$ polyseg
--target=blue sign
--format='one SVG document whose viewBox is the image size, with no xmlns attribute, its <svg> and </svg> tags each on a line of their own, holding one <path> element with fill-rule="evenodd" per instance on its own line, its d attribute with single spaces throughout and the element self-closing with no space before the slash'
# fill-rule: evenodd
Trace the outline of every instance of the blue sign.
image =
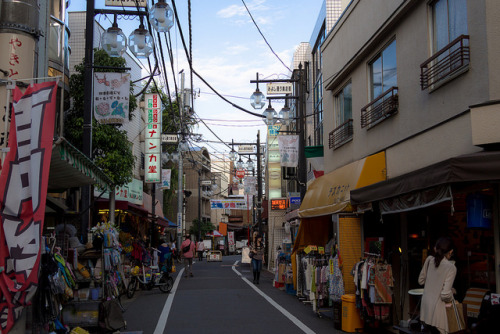
<svg viewBox="0 0 500 334">
<path fill-rule="evenodd" d="M 290 197 L 290 199 L 289 200 L 291 205 L 300 205 L 301 203 L 301 198 L 299 197 Z"/>
</svg>

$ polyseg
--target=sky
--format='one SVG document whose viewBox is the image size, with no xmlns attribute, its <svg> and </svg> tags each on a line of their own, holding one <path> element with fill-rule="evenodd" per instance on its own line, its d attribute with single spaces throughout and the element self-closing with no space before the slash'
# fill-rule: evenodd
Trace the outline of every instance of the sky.
<svg viewBox="0 0 500 334">
<path fill-rule="evenodd" d="M 258 72 L 260 79 L 287 79 L 291 73 L 273 53 L 262 37 L 244 6 L 245 3 L 268 43 L 286 66 L 291 67 L 293 54 L 300 42 L 309 42 L 318 17 L 323 0 L 191 0 L 191 39 L 193 68 L 199 74 L 219 93 L 235 104 L 252 112 L 260 114 L 265 110 L 254 110 L 250 104 L 250 97 L 257 87 L 249 81 L 255 79 Z M 257 131 L 260 130 L 261 144 L 265 142 L 266 134 L 266 127 L 262 119 L 235 108 L 220 98 L 198 78 L 193 76 L 193 90 L 197 92 L 194 107 L 197 116 L 203 120 L 210 130 L 201 121 L 194 132 L 202 135 L 205 142 L 193 142 L 192 146 L 204 146 L 212 153 L 229 152 L 230 148 L 217 142 L 255 143 L 257 139 Z M 169 82 L 173 82 L 173 76 L 180 82 L 178 73 L 183 69 L 186 74 L 185 88 L 189 88 L 191 83 L 189 67 L 179 34 L 180 30 L 176 23 L 171 31 L 175 74 L 168 71 Z M 189 50 L 189 38 L 188 0 L 178 0 L 175 2 L 183 35 Z M 119 20 L 118 24 L 127 37 L 139 24 L 139 19 Z M 81 11 L 86 9 L 86 1 L 72 1 L 67 11 Z M 110 19 L 96 18 L 105 29 L 111 25 Z M 103 0 L 95 0 L 95 8 L 106 8 Z M 273 106 L 278 113 L 282 105 L 273 103 Z M 258 87 L 265 92 L 265 84 Z M 167 69 L 171 67 L 166 58 Z M 111 9 L 120 9 L 115 7 L 107 7 Z M 166 0 L 170 6 L 172 1 Z"/>
</svg>

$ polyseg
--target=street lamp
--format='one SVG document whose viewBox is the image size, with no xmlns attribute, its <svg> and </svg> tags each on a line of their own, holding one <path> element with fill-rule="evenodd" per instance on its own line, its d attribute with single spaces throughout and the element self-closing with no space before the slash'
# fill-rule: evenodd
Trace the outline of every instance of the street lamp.
<svg viewBox="0 0 500 334">
<path fill-rule="evenodd" d="M 141 22 L 139 28 L 134 30 L 134 31 L 129 37 L 129 48 L 132 53 L 138 58 L 147 58 L 152 53 L 153 49 L 151 45 L 153 44 L 153 39 L 149 31 L 144 28 L 144 24 Z"/>
<path fill-rule="evenodd" d="M 235 161 L 236 161 L 238 157 L 238 154 L 233 148 L 229 154 L 229 159 L 234 162 Z"/>
<path fill-rule="evenodd" d="M 150 22 L 154 29 L 160 32 L 168 32 L 172 28 L 174 24 L 173 17 L 174 15 L 172 10 L 168 4 L 163 0 L 159 0 L 153 7 L 150 12 L 149 17 Z"/>
<path fill-rule="evenodd" d="M 254 164 L 251 158 L 249 156 L 249 161 L 248 159 L 246 167 L 247 171 L 253 171 L 254 167 Z"/>
<path fill-rule="evenodd" d="M 264 119 L 263 120 L 266 125 L 274 125 L 276 122 L 278 114 L 272 106 L 271 104 L 271 100 L 269 100 L 268 108 L 263 112 Z"/>
<path fill-rule="evenodd" d="M 185 139 L 183 139 L 179 144 L 178 148 L 180 152 L 185 152 L 189 151 L 189 145 Z"/>
<path fill-rule="evenodd" d="M 282 125 L 287 126 L 291 123 L 290 114 L 290 109 L 288 106 L 288 99 L 285 99 L 285 104 L 283 108 L 281 110 L 279 114 L 280 118 L 280 121 Z"/>
<path fill-rule="evenodd" d="M 264 95 L 259 89 L 258 83 L 257 83 L 256 90 L 251 96 L 250 98 L 251 102 L 251 106 L 255 109 L 261 109 L 264 107 L 265 103 L 264 101 L 265 97 Z M 258 82 L 258 72 L 257 74 L 257 80 Z"/>
<path fill-rule="evenodd" d="M 117 20 L 117 16 L 115 13 L 114 17 L 114 21 L 111 27 L 104 32 L 101 37 L 101 44 L 103 48 L 107 53 L 111 57 L 121 57 L 126 50 L 127 46 L 127 39 L 122 30 L 118 27 Z"/>
<path fill-rule="evenodd" d="M 244 164 L 241 158 L 241 156 L 238 161 L 237 163 L 236 161 L 236 168 L 238 169 L 242 169 L 244 166 Z"/>
</svg>

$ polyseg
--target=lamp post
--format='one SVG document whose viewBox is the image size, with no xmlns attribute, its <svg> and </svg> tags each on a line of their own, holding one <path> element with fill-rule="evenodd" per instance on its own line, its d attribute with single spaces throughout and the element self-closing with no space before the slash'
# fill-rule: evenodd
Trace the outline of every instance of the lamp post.
<svg viewBox="0 0 500 334">
<path fill-rule="evenodd" d="M 256 80 L 251 80 L 250 83 L 256 83 L 258 91 L 258 83 L 291 83 L 296 85 L 297 96 L 291 96 L 287 94 L 284 96 L 276 96 L 267 98 L 269 102 L 268 107 L 263 113 L 265 125 L 273 125 L 279 122 L 283 125 L 290 125 L 292 120 L 289 113 L 288 100 L 293 99 L 297 101 L 297 116 L 295 119 L 297 122 L 297 130 L 295 133 L 299 136 L 298 159 L 298 175 L 297 182 L 299 186 L 301 199 L 305 197 L 307 177 L 305 152 L 304 148 L 305 144 L 305 124 L 304 120 L 305 112 L 305 86 L 305 75 L 302 69 L 302 64 L 299 65 L 297 76 L 288 79 L 268 80 L 260 80 L 257 72 L 257 76 Z M 271 100 L 278 100 L 283 98 L 285 101 L 285 105 L 280 114 L 281 118 L 278 118 L 276 112 L 271 105 Z M 279 131 L 283 133 L 288 131 Z"/>
<path fill-rule="evenodd" d="M 92 122 L 93 116 L 92 112 L 93 80 L 93 71 L 94 67 L 93 62 L 94 55 L 93 51 L 94 37 L 94 19 L 96 14 L 109 14 L 114 15 L 114 22 L 111 28 L 105 32 L 109 34 L 104 41 L 103 46 L 110 56 L 115 57 L 121 56 L 126 48 L 126 40 L 118 27 L 116 19 L 116 15 L 123 15 L 140 16 L 142 29 L 142 17 L 146 15 L 146 11 L 120 10 L 104 10 L 95 8 L 95 0 L 87 0 L 86 15 L 85 44 L 85 58 L 84 65 L 85 69 L 84 78 L 84 114 L 82 142 L 83 140 L 82 151 L 88 158 L 92 159 Z M 81 219 L 82 234 L 84 237 L 85 242 L 91 222 L 90 217 L 90 212 L 85 208 L 90 208 L 91 204 L 91 185 L 82 187 L 81 199 L 83 211 Z M 141 45 L 145 47 L 147 46 L 141 42 L 147 43 L 149 41 L 146 39 L 139 41 L 132 40 L 139 49 Z M 164 20 L 156 12 L 156 22 Z M 168 9 L 164 11 L 166 16 L 165 21 L 169 19 Z M 157 30 L 158 26 L 153 24 Z M 165 2 L 161 0 L 158 2 Z"/>
<path fill-rule="evenodd" d="M 256 153 L 249 154 L 245 152 L 245 155 L 256 155 L 257 161 L 257 196 L 258 200 L 257 206 L 258 208 L 257 212 L 258 230 L 260 235 L 262 232 L 262 214 L 261 210 L 262 204 L 262 176 L 261 167 L 262 161 L 261 163 L 260 140 L 260 129 L 257 133 L 257 137 L 256 146 L 257 146 Z M 232 143 L 232 149 L 228 157 L 234 162 L 240 154 L 234 151 L 234 145 L 253 145 L 256 143 L 234 143 L 234 140 Z M 240 156 L 239 160 L 236 164 L 237 168 L 244 168 L 243 163 Z M 248 160 L 251 161 L 251 159 Z"/>
</svg>

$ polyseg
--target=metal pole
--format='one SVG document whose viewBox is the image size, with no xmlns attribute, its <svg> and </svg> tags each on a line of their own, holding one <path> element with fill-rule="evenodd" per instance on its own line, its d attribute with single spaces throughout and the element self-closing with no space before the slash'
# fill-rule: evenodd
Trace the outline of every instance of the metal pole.
<svg viewBox="0 0 500 334">
<path fill-rule="evenodd" d="M 93 70 L 92 66 L 93 62 L 93 44 L 94 26 L 95 4 L 95 0 L 87 0 L 86 21 L 85 48 L 85 62 L 84 85 L 84 113 L 83 136 L 83 152 L 87 157 L 92 158 L 91 154 L 92 150 L 92 96 Z M 84 240 L 87 238 L 87 234 L 90 226 L 90 213 L 88 209 L 82 214 L 81 227 L 82 233 Z M 82 189 L 82 208 L 88 208 L 91 204 L 91 186 L 84 186 Z"/>
<path fill-rule="evenodd" d="M 154 183 L 152 183 L 152 199 L 151 210 L 152 216 L 150 230 L 150 238 L 149 246 L 152 247 L 153 243 L 152 243 L 154 227 L 156 218 L 155 216 L 155 212 L 156 192 L 156 184 Z"/>
<path fill-rule="evenodd" d="M 177 240 L 178 244 L 177 246 L 179 250 L 182 242 L 182 236 L 184 232 L 183 215 L 183 159 L 182 152 L 178 147 L 179 157 L 179 164 L 178 187 L 178 201 L 177 220 L 177 224 L 181 226 L 179 234 L 179 227 L 178 232 Z M 179 97 L 180 101 L 178 108 L 179 107 L 180 132 L 179 143 L 182 141 L 183 137 L 182 130 L 183 132 L 182 123 L 182 119 L 184 108 L 183 94 L 184 90 L 184 86 L 185 74 L 181 70 L 181 93 Z"/>
<path fill-rule="evenodd" d="M 201 240 L 201 206 L 202 202 L 201 197 L 201 170 L 198 170 L 198 240 Z"/>
<path fill-rule="evenodd" d="M 299 64 L 299 75 L 298 86 L 299 93 L 298 108 L 298 121 L 299 143 L 299 166 L 298 175 L 300 194 L 301 199 L 303 199 L 305 195 L 306 191 L 307 174 L 306 167 L 306 161 L 304 145 L 305 143 L 305 123 L 304 119 L 305 111 L 305 89 L 304 85 L 305 81 L 304 79 L 305 75 L 302 69 L 302 64 Z"/>
<path fill-rule="evenodd" d="M 261 213 L 262 205 L 262 179 L 261 162 L 260 141 L 260 130 L 258 130 L 257 137 L 257 188 L 258 192 L 257 197 L 258 197 L 257 202 L 257 212 L 258 228 L 259 234 L 262 234 L 262 211 Z"/>
</svg>

